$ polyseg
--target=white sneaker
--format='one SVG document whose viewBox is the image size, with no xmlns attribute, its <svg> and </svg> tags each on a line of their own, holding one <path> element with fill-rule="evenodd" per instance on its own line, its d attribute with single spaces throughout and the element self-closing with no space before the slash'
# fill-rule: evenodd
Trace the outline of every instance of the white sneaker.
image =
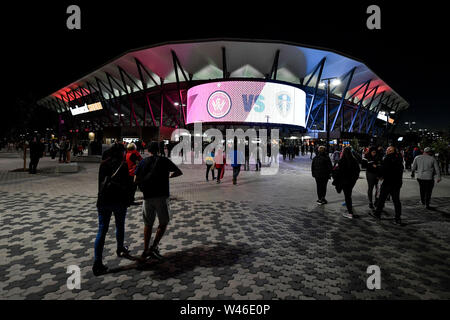
<svg viewBox="0 0 450 320">
<path fill-rule="evenodd" d="M 351 219 L 353 219 L 353 215 L 346 212 L 342 214 L 344 218 L 345 217 Z"/>
</svg>

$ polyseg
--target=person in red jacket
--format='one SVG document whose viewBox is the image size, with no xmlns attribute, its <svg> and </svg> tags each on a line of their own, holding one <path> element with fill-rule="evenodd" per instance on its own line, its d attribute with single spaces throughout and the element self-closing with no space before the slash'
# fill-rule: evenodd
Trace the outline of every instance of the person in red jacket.
<svg viewBox="0 0 450 320">
<path fill-rule="evenodd" d="M 224 152 L 223 151 L 223 147 L 218 147 L 218 149 L 216 153 L 214 158 L 215 166 L 217 170 L 217 183 L 220 183 L 220 180 L 223 178 L 225 169 L 226 161 L 226 156 Z"/>
<path fill-rule="evenodd" d="M 135 171 L 138 163 L 143 159 L 139 152 L 136 149 L 136 145 L 133 143 L 127 144 L 126 162 L 128 166 L 128 168 L 129 176 L 133 186 L 131 190 L 131 194 L 130 195 L 131 201 L 130 201 L 132 205 L 138 205 L 140 204 L 135 202 L 135 195 L 137 188 L 137 184 L 133 183 L 134 181 Z"/>
</svg>

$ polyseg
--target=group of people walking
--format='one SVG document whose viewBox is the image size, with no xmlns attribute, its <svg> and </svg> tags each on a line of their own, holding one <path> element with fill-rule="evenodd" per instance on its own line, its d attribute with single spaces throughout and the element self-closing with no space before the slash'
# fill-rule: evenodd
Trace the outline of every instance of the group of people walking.
<svg viewBox="0 0 450 320">
<path fill-rule="evenodd" d="M 404 161 L 402 156 L 394 146 L 386 148 L 386 154 L 381 148 L 371 147 L 362 159 L 366 168 L 367 192 L 369 207 L 372 211 L 370 215 L 379 220 L 386 201 L 390 197 L 394 205 L 395 214 L 393 223 L 403 226 L 401 218 L 402 210 L 400 199 L 400 191 L 403 183 Z M 316 181 L 318 198 L 317 203 L 323 205 L 328 203 L 325 198 L 327 189 L 328 180 L 333 179 L 332 183 L 338 193 L 344 192 L 346 210 L 342 215 L 350 219 L 355 217 L 352 204 L 352 192 L 360 174 L 360 163 L 349 145 L 338 156 L 333 152 L 333 165 L 325 147 L 321 146 L 318 150 L 318 154 L 313 160 L 311 166 L 312 175 Z M 430 201 L 435 178 L 437 177 L 437 183 L 441 181 L 439 166 L 430 148 L 424 148 L 424 155 L 417 155 L 413 160 L 411 176 L 414 177 L 416 173 L 420 189 L 421 204 L 427 209 L 433 209 L 430 205 Z"/>
<path fill-rule="evenodd" d="M 223 147 L 218 147 L 215 153 L 214 150 L 207 155 L 205 159 L 206 169 L 206 181 L 209 181 L 209 172 L 211 172 L 212 178 L 213 180 L 218 179 L 215 181 L 219 184 L 224 177 L 225 169 L 227 163 L 226 154 L 224 151 Z M 232 177 L 232 181 L 235 186 L 237 183 L 237 179 L 240 173 L 242 163 L 247 169 L 248 160 L 244 154 L 238 150 L 235 143 L 235 148 L 230 153 L 229 157 L 231 160 L 231 165 L 233 172 Z M 260 159 L 256 165 L 256 171 L 260 170 Z M 214 169 L 218 170 L 215 178 Z"/>
</svg>

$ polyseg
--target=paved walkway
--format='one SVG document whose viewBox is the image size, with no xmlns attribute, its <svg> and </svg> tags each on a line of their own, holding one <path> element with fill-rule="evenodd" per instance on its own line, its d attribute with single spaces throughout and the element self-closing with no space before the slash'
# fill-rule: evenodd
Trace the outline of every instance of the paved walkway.
<svg viewBox="0 0 450 320">
<path fill-rule="evenodd" d="M 23 160 L 12 154 L 0 153 L 0 299 L 413 299 L 450 299 L 450 277 L 448 273 L 450 262 L 450 180 L 446 178 L 434 188 L 433 203 L 437 211 L 427 211 L 418 206 L 418 184 L 406 174 L 401 194 L 405 227 L 397 227 L 391 223 L 393 208 L 391 202 L 386 205 L 387 216 L 379 223 L 368 216 L 365 179 L 363 171 L 354 191 L 354 207 L 359 219 L 349 220 L 341 216 L 343 196 L 328 185 L 327 206 L 316 206 L 315 181 L 311 178 L 309 156 L 281 163 L 279 173 L 274 176 L 263 176 L 253 171 L 242 171 L 236 186 L 231 184 L 231 171 L 227 171 L 222 185 L 205 181 L 204 167 L 182 166 L 184 175 L 171 181 L 173 219 L 160 246 L 166 260 L 162 262 L 140 266 L 128 260 L 121 260 L 115 256 L 114 228 L 110 227 L 104 251 L 105 262 L 110 268 L 121 267 L 117 272 L 98 277 L 92 275 L 93 245 L 98 226 L 95 206 L 98 164 L 80 162 L 81 170 L 75 174 L 30 174 L 8 171 L 23 166 Z M 126 242 L 134 254 L 141 254 L 143 225 L 140 206 L 128 210 L 126 225 Z M 371 291 L 366 288 L 367 268 L 370 264 L 381 267 L 381 290 Z M 66 267 L 77 264 L 81 270 L 81 289 L 68 290 Z M 44 157 L 40 167 L 53 166 L 55 161 Z"/>
</svg>

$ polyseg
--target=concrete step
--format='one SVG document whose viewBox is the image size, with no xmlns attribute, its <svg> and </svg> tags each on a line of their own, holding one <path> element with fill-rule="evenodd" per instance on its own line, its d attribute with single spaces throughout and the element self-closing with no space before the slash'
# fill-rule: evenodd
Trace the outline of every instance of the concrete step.
<svg viewBox="0 0 450 320">
<path fill-rule="evenodd" d="M 54 166 L 45 167 L 41 168 L 41 171 L 45 173 L 54 173 L 58 174 L 63 173 L 75 173 L 79 171 L 79 166 L 77 162 L 72 162 L 68 163 L 58 163 Z"/>
<path fill-rule="evenodd" d="M 72 156 L 71 160 L 77 162 L 84 162 L 99 163 L 101 162 L 102 156 L 100 155 L 91 155 L 89 156 Z"/>
</svg>

